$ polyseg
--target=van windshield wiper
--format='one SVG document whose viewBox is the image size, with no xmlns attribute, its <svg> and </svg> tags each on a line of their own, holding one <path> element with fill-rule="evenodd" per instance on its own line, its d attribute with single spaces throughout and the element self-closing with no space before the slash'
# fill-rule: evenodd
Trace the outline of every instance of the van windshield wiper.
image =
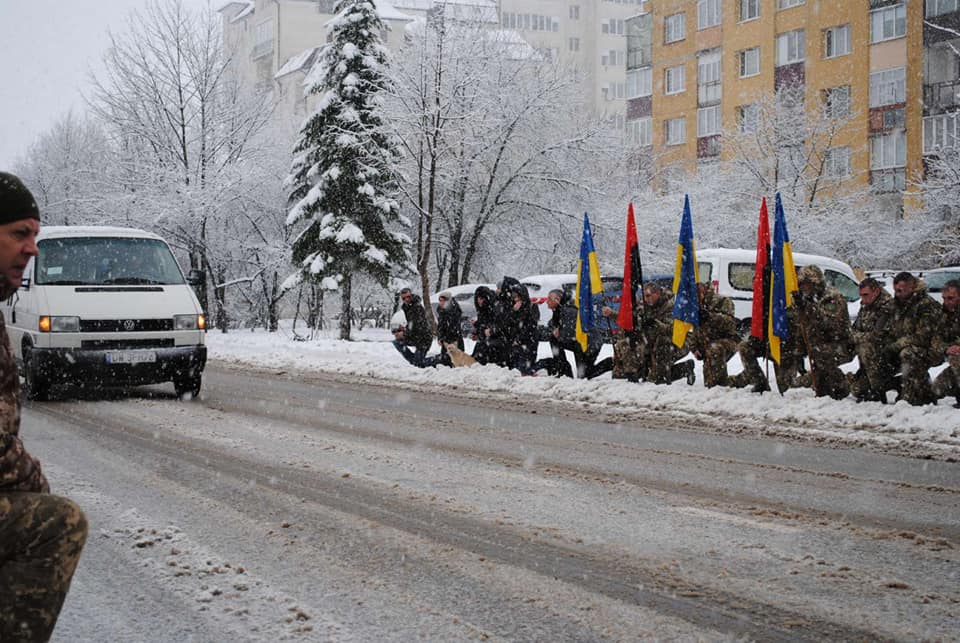
<svg viewBox="0 0 960 643">
<path fill-rule="evenodd" d="M 89 282 L 78 280 L 55 280 L 51 281 L 45 281 L 40 285 L 94 285 Z"/>
<path fill-rule="evenodd" d="M 139 277 L 120 277 L 118 278 L 106 279 L 102 281 L 102 284 L 107 285 L 118 285 L 122 284 L 127 285 L 135 284 L 154 285 L 162 284 L 163 282 L 151 279 Z"/>
</svg>

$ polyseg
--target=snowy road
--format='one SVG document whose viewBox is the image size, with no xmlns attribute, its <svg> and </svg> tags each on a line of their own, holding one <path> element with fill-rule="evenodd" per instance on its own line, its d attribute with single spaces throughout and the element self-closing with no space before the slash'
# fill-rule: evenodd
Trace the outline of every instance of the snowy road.
<svg viewBox="0 0 960 643">
<path fill-rule="evenodd" d="M 166 388 L 115 397 L 34 404 L 24 412 L 26 446 L 41 458 L 56 490 L 77 500 L 88 512 L 92 532 L 54 639 L 58 640 L 197 641 L 284 640 L 430 640 L 845 639 L 956 640 L 960 631 L 960 464 L 710 430 L 657 415 L 648 422 L 609 423 L 548 402 L 481 401 L 376 386 L 347 376 L 295 373 L 276 374 L 211 366 L 201 401 L 180 404 Z"/>
</svg>

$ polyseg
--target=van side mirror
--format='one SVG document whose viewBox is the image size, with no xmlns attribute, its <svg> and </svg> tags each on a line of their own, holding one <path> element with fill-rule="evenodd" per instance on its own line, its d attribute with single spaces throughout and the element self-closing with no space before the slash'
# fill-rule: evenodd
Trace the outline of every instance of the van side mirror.
<svg viewBox="0 0 960 643">
<path fill-rule="evenodd" d="M 203 284 L 205 280 L 205 275 L 203 271 L 196 269 L 191 269 L 188 274 L 187 279 L 188 284 L 193 287 L 197 287 Z"/>
<path fill-rule="evenodd" d="M 23 276 L 21 280 L 21 285 L 20 287 L 25 290 L 29 290 L 30 286 L 30 278 L 26 276 Z"/>
</svg>

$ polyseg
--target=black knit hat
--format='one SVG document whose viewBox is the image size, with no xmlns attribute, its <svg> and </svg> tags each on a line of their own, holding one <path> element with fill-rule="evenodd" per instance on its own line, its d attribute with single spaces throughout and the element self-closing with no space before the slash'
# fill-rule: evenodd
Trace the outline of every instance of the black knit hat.
<svg viewBox="0 0 960 643">
<path fill-rule="evenodd" d="M 32 194 L 19 178 L 12 174 L 0 171 L 0 225 L 28 218 L 40 220 L 39 209 Z"/>
</svg>

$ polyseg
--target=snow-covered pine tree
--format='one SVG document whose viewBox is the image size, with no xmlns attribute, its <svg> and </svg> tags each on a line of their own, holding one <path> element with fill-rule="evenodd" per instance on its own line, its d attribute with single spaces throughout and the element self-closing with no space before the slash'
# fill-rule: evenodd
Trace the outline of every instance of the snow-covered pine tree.
<svg viewBox="0 0 960 643">
<path fill-rule="evenodd" d="M 293 262 L 300 267 L 300 278 L 318 280 L 324 288 L 341 291 L 340 339 L 350 339 L 352 276 L 361 273 L 369 274 L 386 287 L 394 267 L 408 262 L 410 239 L 396 228 L 410 223 L 399 214 L 394 170 L 400 152 L 383 124 L 382 106 L 388 80 L 385 70 L 390 54 L 380 38 L 384 27 L 373 0 L 336 0 L 334 17 L 328 24 L 328 42 L 305 81 L 306 93 L 319 96 L 316 107 L 302 125 L 288 181 L 292 206 L 287 218 L 287 225 L 304 224 L 304 228 L 292 243 Z"/>
</svg>

